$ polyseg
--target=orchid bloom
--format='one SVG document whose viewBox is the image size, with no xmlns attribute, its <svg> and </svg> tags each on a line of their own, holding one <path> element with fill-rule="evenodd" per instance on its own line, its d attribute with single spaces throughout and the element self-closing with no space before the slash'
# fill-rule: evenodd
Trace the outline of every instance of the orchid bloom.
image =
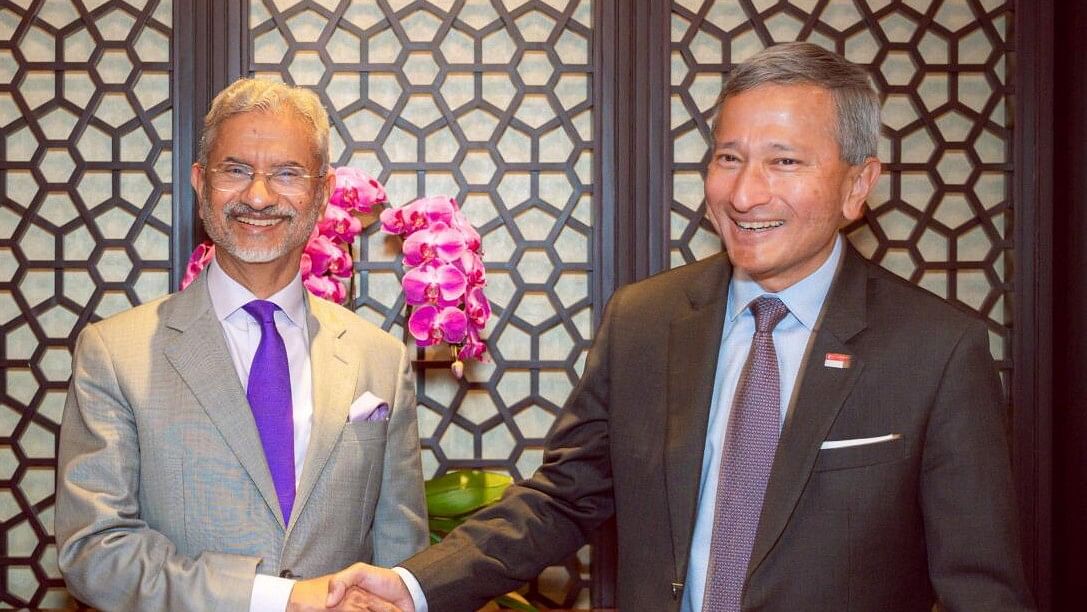
<svg viewBox="0 0 1087 612">
<path fill-rule="evenodd" d="M 467 280 L 463 272 L 453 265 L 431 261 L 407 271 L 402 280 L 406 302 L 411 305 L 419 305 L 427 303 L 436 304 L 443 306 L 456 306 L 464 295 L 467 284 Z"/>
<path fill-rule="evenodd" d="M 207 266 L 214 257 L 215 249 L 214 244 L 209 241 L 198 244 L 191 255 L 186 268 L 186 271 L 180 283 L 180 289 L 184 289 L 199 276 L 200 272 Z"/>
<path fill-rule="evenodd" d="M 303 284 L 310 293 L 318 297 L 338 303 L 342 305 L 347 293 L 346 287 L 337 279 L 321 275 L 311 275 L 303 278 Z"/>
<path fill-rule="evenodd" d="M 485 267 L 481 258 L 476 252 L 466 250 L 455 263 L 464 273 L 469 287 L 482 287 L 486 285 Z"/>
<path fill-rule="evenodd" d="M 449 225 L 453 220 L 454 213 L 457 209 L 455 201 L 448 197 L 421 198 L 403 207 L 383 210 L 380 217 L 384 231 L 396 235 L 408 234 L 428 228 L 432 224 L 440 222 Z"/>
<path fill-rule="evenodd" d="M 334 207 L 349 211 L 356 211 L 367 213 L 376 205 L 382 205 L 387 203 L 387 195 L 382 185 L 363 171 L 347 167 L 340 167 L 335 169 L 336 182 L 335 187 L 329 199 L 329 203 Z"/>
<path fill-rule="evenodd" d="M 337 238 L 346 243 L 351 243 L 362 230 L 362 222 L 347 210 L 336 206 L 329 205 L 325 209 L 324 215 L 317 225 L 320 234 Z"/>
<path fill-rule="evenodd" d="M 475 253 L 481 253 L 481 237 L 474 227 L 467 219 L 463 212 L 458 209 L 453 213 L 452 225 L 463 233 L 465 240 L 467 249 Z"/>
<path fill-rule="evenodd" d="M 491 310 L 489 301 L 484 294 L 482 288 L 478 287 L 473 287 L 464 295 L 465 306 L 464 310 L 472 326 L 478 329 L 482 329 L 485 325 L 491 314 Z"/>
<path fill-rule="evenodd" d="M 312 260 L 309 254 L 304 251 L 301 256 L 300 263 L 300 273 L 303 278 L 312 275 Z"/>
<path fill-rule="evenodd" d="M 426 228 L 410 234 L 405 240 L 403 246 L 404 260 L 406 264 L 413 266 L 435 259 L 439 259 L 445 262 L 452 262 L 459 258 L 465 250 L 465 241 L 461 232 L 440 221 L 434 223 Z"/>
<path fill-rule="evenodd" d="M 338 245 L 325 235 L 318 235 L 306 244 L 304 252 L 310 256 L 311 266 L 311 274 L 321 276 L 328 272 L 343 277 L 351 276 L 352 264 L 351 259 Z"/>
<path fill-rule="evenodd" d="M 462 342 L 466 336 L 468 328 L 468 321 L 464 312 L 458 308 L 450 306 L 440 309 L 433 305 L 427 304 L 415 309 L 409 318 L 408 325 L 409 331 L 416 340 L 417 346 L 427 346 L 440 342 L 445 342 L 454 344 Z"/>
<path fill-rule="evenodd" d="M 486 356 L 486 346 L 479 337 L 479 333 L 476 328 L 469 326 L 464 344 L 460 348 L 458 352 L 458 358 L 463 360 L 474 359 L 483 362 L 489 361 Z"/>
</svg>

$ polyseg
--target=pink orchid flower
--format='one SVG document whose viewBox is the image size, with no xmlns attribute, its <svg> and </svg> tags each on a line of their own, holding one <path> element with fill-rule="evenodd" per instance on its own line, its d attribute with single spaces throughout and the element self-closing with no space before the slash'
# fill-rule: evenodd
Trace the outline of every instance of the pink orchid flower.
<svg viewBox="0 0 1087 612">
<path fill-rule="evenodd" d="M 481 253 L 481 237 L 474 227 L 467 219 L 461 210 L 457 209 L 454 213 L 451 225 L 461 231 L 465 239 L 467 249 L 475 253 Z"/>
<path fill-rule="evenodd" d="M 478 287 L 472 287 L 465 295 L 465 312 L 472 326 L 477 329 L 482 329 L 491 315 L 491 310 L 489 301 L 484 294 L 482 288 Z"/>
<path fill-rule="evenodd" d="M 350 276 L 352 269 L 351 258 L 334 242 L 326 236 L 320 235 L 308 242 L 305 247 L 304 252 L 310 256 L 311 266 L 310 274 L 320 276 L 328 272 L 343 277 Z"/>
<path fill-rule="evenodd" d="M 425 229 L 433 223 L 441 222 L 447 225 L 452 222 L 454 213 L 457 209 L 455 201 L 448 197 L 421 198 L 401 208 L 383 210 L 380 217 L 384 231 L 393 234 L 408 234 Z"/>
<path fill-rule="evenodd" d="M 191 255 L 186 268 L 186 271 L 180 283 L 180 289 L 184 289 L 196 279 L 204 268 L 210 263 L 214 256 L 214 244 L 209 241 L 205 241 L 197 246 Z"/>
<path fill-rule="evenodd" d="M 427 346 L 440 342 L 445 342 L 455 344 L 464 340 L 468 327 L 468 322 L 464 312 L 457 308 L 451 306 L 440 309 L 433 305 L 428 304 L 414 309 L 408 321 L 408 327 L 418 346 Z"/>
<path fill-rule="evenodd" d="M 302 277 L 304 278 L 312 274 L 312 260 L 309 254 L 304 251 L 301 256 L 300 263 L 300 272 Z"/>
<path fill-rule="evenodd" d="M 342 304 L 346 297 L 347 291 L 343 283 L 331 277 L 315 275 L 311 275 L 303 278 L 303 284 L 310 293 L 318 297 L 340 304 Z"/>
<path fill-rule="evenodd" d="M 474 359 L 481 362 L 489 362 L 486 353 L 486 346 L 480 338 L 476 328 L 469 326 L 464 344 L 460 348 L 458 352 L 458 358 L 462 360 Z"/>
<path fill-rule="evenodd" d="M 403 245 L 404 259 L 406 264 L 413 266 L 435 259 L 439 259 L 444 262 L 452 262 L 460 258 L 465 249 L 465 241 L 461 232 L 440 221 L 432 224 L 424 229 L 414 232 L 406 238 Z"/>
<path fill-rule="evenodd" d="M 336 182 L 335 187 L 329 199 L 329 203 L 335 207 L 348 211 L 370 212 L 375 205 L 382 205 L 387 203 L 387 195 L 382 185 L 368 174 L 360 170 L 347 167 L 340 167 L 335 169 Z"/>
<path fill-rule="evenodd" d="M 323 217 L 318 223 L 317 228 L 322 235 L 338 238 L 346 243 L 351 243 L 362 230 L 362 222 L 349 211 L 339 207 L 330 205 L 326 207 Z"/>
<path fill-rule="evenodd" d="M 468 250 L 467 249 L 455 263 L 464 273 L 469 287 L 482 287 L 486 285 L 485 267 L 478 253 Z"/>
<path fill-rule="evenodd" d="M 402 281 L 406 302 L 411 305 L 419 305 L 427 303 L 436 304 L 443 306 L 456 306 L 464 295 L 467 284 L 467 280 L 463 272 L 453 265 L 431 261 L 420 266 L 411 269 L 406 272 Z"/>
</svg>

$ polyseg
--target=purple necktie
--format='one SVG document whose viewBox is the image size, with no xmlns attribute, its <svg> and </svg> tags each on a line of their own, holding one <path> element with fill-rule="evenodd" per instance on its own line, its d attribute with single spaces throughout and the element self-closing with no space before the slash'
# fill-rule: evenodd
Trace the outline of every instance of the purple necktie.
<svg viewBox="0 0 1087 612">
<path fill-rule="evenodd" d="M 703 612 L 738 612 L 748 565 L 758 525 L 764 497 L 780 433 L 780 384 L 776 354 L 773 342 L 773 330 L 789 311 L 778 298 L 760 297 L 751 303 L 756 328 L 749 355 L 739 381 L 729 418 L 716 494 L 716 503 L 703 606 Z"/>
<path fill-rule="evenodd" d="M 250 369 L 247 391 L 247 396 L 257 427 L 281 508 L 284 524 L 289 520 L 295 496 L 295 482 L 293 416 L 290 375 L 285 344 L 275 325 L 274 316 L 279 307 L 271 301 L 254 300 L 242 307 L 261 324 L 261 338 Z"/>
</svg>

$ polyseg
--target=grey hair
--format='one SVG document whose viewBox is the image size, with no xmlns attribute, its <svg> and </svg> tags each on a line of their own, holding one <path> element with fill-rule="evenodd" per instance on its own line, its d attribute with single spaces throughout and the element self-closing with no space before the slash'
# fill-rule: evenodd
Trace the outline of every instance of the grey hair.
<svg viewBox="0 0 1087 612">
<path fill-rule="evenodd" d="M 879 96 L 871 84 L 866 70 L 835 53 L 808 42 L 789 42 L 769 47 L 734 68 L 722 90 L 715 107 L 712 128 L 716 131 L 718 116 L 724 101 L 729 97 L 767 84 L 788 85 L 813 85 L 830 91 L 836 107 L 836 135 L 842 159 L 852 165 L 862 164 L 866 158 L 877 156 L 881 122 Z"/>
<path fill-rule="evenodd" d="M 313 129 L 314 153 L 319 161 L 321 171 L 325 170 L 329 162 L 329 121 L 327 113 L 314 92 L 301 87 L 293 87 L 273 80 L 241 78 L 230 85 L 215 97 L 205 119 L 199 148 L 198 161 L 201 165 L 207 165 L 209 153 L 214 146 L 218 130 L 224 121 L 236 115 L 249 112 L 262 112 L 273 113 L 294 112 Z"/>
</svg>

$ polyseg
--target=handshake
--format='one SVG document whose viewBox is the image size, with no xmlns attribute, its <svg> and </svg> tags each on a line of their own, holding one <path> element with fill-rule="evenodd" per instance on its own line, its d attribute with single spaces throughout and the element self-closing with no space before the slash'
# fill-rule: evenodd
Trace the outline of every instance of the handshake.
<svg viewBox="0 0 1087 612">
<path fill-rule="evenodd" d="M 415 612 L 415 607 L 411 596 L 401 577 L 394 571 L 361 563 L 356 563 L 336 573 L 297 582 L 292 590 L 287 608 L 287 612 L 312 612 L 322 610 L 336 610 L 382 612 Z"/>
</svg>

